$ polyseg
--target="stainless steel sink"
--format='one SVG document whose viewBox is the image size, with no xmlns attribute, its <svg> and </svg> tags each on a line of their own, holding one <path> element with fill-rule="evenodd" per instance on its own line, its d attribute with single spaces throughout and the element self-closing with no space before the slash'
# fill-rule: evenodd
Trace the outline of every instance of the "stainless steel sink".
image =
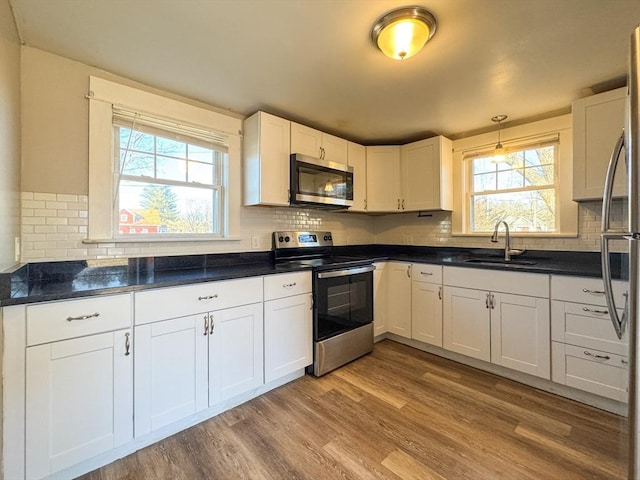
<svg viewBox="0 0 640 480">
<path fill-rule="evenodd" d="M 533 261 L 517 259 L 506 260 L 502 258 L 472 258 L 464 260 L 464 263 L 489 264 L 514 265 L 521 265 L 525 266 L 529 265 L 534 265 L 538 262 Z"/>
</svg>

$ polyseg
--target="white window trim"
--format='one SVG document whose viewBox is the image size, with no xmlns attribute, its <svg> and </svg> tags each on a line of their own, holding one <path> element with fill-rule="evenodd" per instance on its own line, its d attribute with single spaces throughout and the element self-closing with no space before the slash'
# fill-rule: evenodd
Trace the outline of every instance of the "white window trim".
<svg viewBox="0 0 640 480">
<path fill-rule="evenodd" d="M 572 140 L 572 124 L 570 114 L 503 129 L 501 133 L 502 144 L 513 142 L 527 143 L 525 139 L 557 135 L 559 139 L 557 155 L 557 167 L 556 171 L 558 188 L 557 225 L 558 230 L 554 232 L 513 232 L 512 236 L 540 238 L 551 237 L 561 237 L 572 238 L 578 236 L 578 204 L 572 201 L 573 180 L 572 175 L 573 155 Z M 475 151 L 479 152 L 486 151 L 488 146 L 497 144 L 497 130 L 488 133 L 457 140 L 453 142 L 454 153 L 453 158 L 454 198 L 452 216 L 452 236 L 487 237 L 485 232 L 470 232 L 469 227 L 469 206 L 467 202 L 467 187 L 469 180 L 469 172 L 465 160 Z"/>
<path fill-rule="evenodd" d="M 134 88 L 111 82 L 97 77 L 89 76 L 89 176 L 88 237 L 85 243 L 112 242 L 158 242 L 239 240 L 238 234 L 240 218 L 242 186 L 241 179 L 241 135 L 242 123 L 241 119 L 216 112 Z M 115 230 L 113 197 L 114 185 L 114 177 L 112 173 L 113 155 L 113 106 L 129 109 L 164 118 L 170 118 L 182 123 L 196 125 L 212 129 L 227 137 L 229 160 L 226 182 L 226 223 L 223 227 L 223 237 L 213 237 L 205 235 L 164 238 L 146 238 L 142 236 L 134 238 L 119 237 Z"/>
</svg>

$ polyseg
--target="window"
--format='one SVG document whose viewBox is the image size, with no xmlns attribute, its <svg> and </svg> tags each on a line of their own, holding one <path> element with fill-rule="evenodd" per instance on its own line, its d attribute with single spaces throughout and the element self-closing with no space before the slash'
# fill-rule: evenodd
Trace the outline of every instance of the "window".
<svg viewBox="0 0 640 480">
<path fill-rule="evenodd" d="M 468 158 L 469 178 L 467 189 L 468 227 L 470 233 L 491 232 L 498 221 L 505 219 L 513 232 L 544 233 L 552 233 L 558 231 L 558 217 L 556 211 L 558 200 L 558 186 L 556 169 L 557 161 L 557 141 L 549 144 L 523 146 L 509 151 L 503 161 L 496 162 L 491 154 L 474 155 Z"/>
<path fill-rule="evenodd" d="M 193 105 L 190 101 L 181 101 L 90 76 L 89 107 L 89 175 L 88 242 L 139 242 L 237 240 L 241 210 L 241 171 L 240 167 L 242 122 L 240 117 Z"/>
<path fill-rule="evenodd" d="M 223 181 L 228 160 L 226 147 L 213 141 L 203 134 L 198 138 L 157 127 L 158 120 L 144 116 L 114 110 L 114 161 L 117 172 L 116 178 L 115 201 L 121 218 L 115 228 L 119 235 L 139 234 L 164 236 L 208 234 L 214 236 L 221 236 L 220 220 L 224 211 L 224 188 Z"/>
</svg>

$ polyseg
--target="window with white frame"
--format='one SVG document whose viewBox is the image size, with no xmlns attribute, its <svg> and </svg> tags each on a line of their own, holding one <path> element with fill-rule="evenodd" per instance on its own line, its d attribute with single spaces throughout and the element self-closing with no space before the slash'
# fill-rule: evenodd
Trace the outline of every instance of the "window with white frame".
<svg viewBox="0 0 640 480">
<path fill-rule="evenodd" d="M 114 109 L 114 165 L 116 172 L 114 195 L 114 202 L 120 215 L 118 223 L 114 228 L 118 235 L 191 236 L 204 234 L 220 237 L 224 203 L 224 181 L 228 160 L 227 148 L 217 139 L 206 131 L 182 125 L 175 125 L 146 115 Z"/>
<path fill-rule="evenodd" d="M 468 183 L 466 190 L 467 231 L 471 233 L 491 232 L 498 221 L 506 220 L 513 232 L 540 233 L 540 234 L 558 232 L 558 177 L 557 172 L 558 140 L 543 143 L 524 145 L 510 148 L 504 158 L 495 158 L 491 151 L 466 157 Z"/>
<path fill-rule="evenodd" d="M 92 76 L 89 80 L 89 193 L 87 242 L 92 243 L 108 241 L 119 242 L 239 240 L 234 234 L 238 231 L 241 204 L 241 173 L 240 166 L 242 122 L 240 118 Z"/>
</svg>

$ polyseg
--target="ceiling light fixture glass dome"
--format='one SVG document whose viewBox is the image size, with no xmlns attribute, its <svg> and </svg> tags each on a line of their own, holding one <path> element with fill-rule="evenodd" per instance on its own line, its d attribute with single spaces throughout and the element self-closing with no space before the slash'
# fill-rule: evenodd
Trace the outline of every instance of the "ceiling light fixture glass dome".
<svg viewBox="0 0 640 480">
<path fill-rule="evenodd" d="M 435 33 L 437 24 L 434 15 L 423 7 L 413 6 L 396 9 L 385 14 L 376 21 L 371 32 L 371 40 L 385 55 L 393 59 L 402 60 L 412 57 L 421 50 L 428 40 L 432 38 Z"/>
</svg>

